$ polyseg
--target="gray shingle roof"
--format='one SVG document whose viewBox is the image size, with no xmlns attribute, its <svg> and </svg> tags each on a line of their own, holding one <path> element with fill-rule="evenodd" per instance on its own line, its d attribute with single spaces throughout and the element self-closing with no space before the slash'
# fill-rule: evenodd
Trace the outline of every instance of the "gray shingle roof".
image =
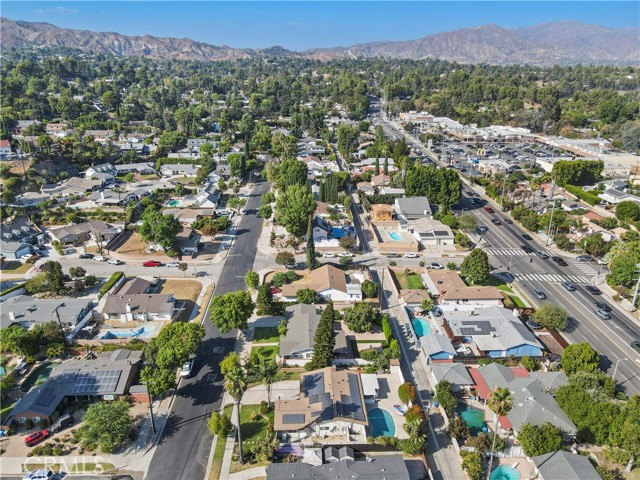
<svg viewBox="0 0 640 480">
<path fill-rule="evenodd" d="M 405 197 L 403 198 L 396 198 L 396 204 L 397 210 L 404 215 L 412 217 L 421 216 L 426 216 L 432 214 L 430 203 L 427 197 Z"/>
<path fill-rule="evenodd" d="M 464 364 L 457 362 L 452 363 L 432 363 L 431 368 L 434 376 L 438 382 L 444 380 L 449 381 L 452 385 L 463 386 L 474 385 L 474 382 L 467 370 Z"/>
<path fill-rule="evenodd" d="M 314 339 L 320 318 L 320 315 L 314 305 L 298 304 L 286 308 L 285 315 L 288 319 L 288 325 L 287 334 L 281 338 L 280 345 L 280 356 L 288 356 L 301 351 L 312 349 L 314 344 Z"/>
<path fill-rule="evenodd" d="M 428 355 L 435 354 L 442 352 L 450 353 L 452 355 L 456 354 L 455 348 L 451 342 L 448 338 L 438 333 L 433 334 L 424 336 L 420 340 L 424 348 Z"/>
<path fill-rule="evenodd" d="M 537 456 L 532 459 L 540 474 L 542 480 L 553 480 L 557 479 L 568 480 L 601 480 L 601 477 L 591 463 L 587 457 L 581 455 L 563 451 L 558 451 L 548 454 Z"/>
<path fill-rule="evenodd" d="M 369 455 L 369 461 L 344 460 L 327 464 L 314 466 L 303 463 L 272 463 L 267 466 L 267 480 L 315 479 L 322 480 L 348 479 L 357 480 L 409 480 L 410 476 L 402 456 L 398 455 L 383 455 L 377 456 Z"/>
<path fill-rule="evenodd" d="M 15 324 L 20 324 L 26 328 L 38 323 L 45 323 L 51 321 L 58 321 L 54 312 L 56 308 L 61 322 L 65 325 L 75 326 L 89 311 L 92 306 L 92 300 L 87 298 L 40 299 L 34 298 L 27 295 L 20 295 L 8 299 L 3 303 L 0 312 L 0 324 L 3 328 Z"/>
</svg>

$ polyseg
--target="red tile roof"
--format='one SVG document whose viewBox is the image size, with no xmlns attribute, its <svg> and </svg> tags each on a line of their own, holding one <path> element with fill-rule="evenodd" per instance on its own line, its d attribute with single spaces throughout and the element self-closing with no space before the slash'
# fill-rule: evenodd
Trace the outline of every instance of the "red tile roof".
<svg viewBox="0 0 640 480">
<path fill-rule="evenodd" d="M 488 398 L 491 392 L 482 375 L 478 368 L 469 368 L 468 370 L 475 384 L 476 391 L 481 398 L 486 399 Z"/>
<path fill-rule="evenodd" d="M 527 378 L 529 377 L 529 373 L 527 369 L 525 367 L 521 366 L 516 366 L 518 367 L 511 367 L 510 369 L 514 376 L 518 378 Z"/>
</svg>

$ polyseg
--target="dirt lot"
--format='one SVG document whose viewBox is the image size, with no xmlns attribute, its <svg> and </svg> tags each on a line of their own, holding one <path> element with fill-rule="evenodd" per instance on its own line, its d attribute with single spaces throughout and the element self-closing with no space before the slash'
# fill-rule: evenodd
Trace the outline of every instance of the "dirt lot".
<svg viewBox="0 0 640 480">
<path fill-rule="evenodd" d="M 202 283 L 192 280 L 164 280 L 159 289 L 158 293 L 173 294 L 176 299 L 185 301 L 184 310 L 180 315 L 180 319 L 183 321 L 187 321 L 189 319 L 194 308 L 198 308 L 196 302 L 202 288 Z"/>
</svg>

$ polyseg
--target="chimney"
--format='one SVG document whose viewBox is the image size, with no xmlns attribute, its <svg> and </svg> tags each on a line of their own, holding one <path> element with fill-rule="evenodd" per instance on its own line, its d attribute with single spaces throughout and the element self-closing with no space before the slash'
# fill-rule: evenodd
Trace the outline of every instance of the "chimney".
<svg viewBox="0 0 640 480">
<path fill-rule="evenodd" d="M 9 311 L 8 314 L 11 321 L 15 321 L 15 313 L 13 311 Z"/>
<path fill-rule="evenodd" d="M 102 199 L 106 198 L 104 196 L 104 191 L 101 191 L 100 193 L 101 199 Z"/>
<path fill-rule="evenodd" d="M 132 304 L 128 303 L 126 305 L 126 312 L 129 313 L 131 312 L 131 305 Z"/>
</svg>

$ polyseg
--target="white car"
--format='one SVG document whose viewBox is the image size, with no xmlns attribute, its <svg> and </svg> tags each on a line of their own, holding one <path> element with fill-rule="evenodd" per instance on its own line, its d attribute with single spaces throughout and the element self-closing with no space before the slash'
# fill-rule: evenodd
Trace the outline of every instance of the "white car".
<svg viewBox="0 0 640 480">
<path fill-rule="evenodd" d="M 419 256 L 415 253 L 411 252 L 409 253 L 405 253 L 404 256 L 406 258 L 416 258 Z"/>
<path fill-rule="evenodd" d="M 349 252 L 343 252 L 337 255 L 340 257 L 354 257 L 355 255 Z"/>
<path fill-rule="evenodd" d="M 106 262 L 113 265 L 119 265 L 123 263 L 121 260 L 117 259 L 113 258 L 115 259 L 110 259 Z"/>
<path fill-rule="evenodd" d="M 106 257 L 102 256 L 97 256 L 93 257 L 94 262 L 95 261 L 104 262 L 108 260 Z"/>
<path fill-rule="evenodd" d="M 194 359 L 190 359 L 184 363 L 180 372 L 180 376 L 184 378 L 187 378 L 191 376 L 193 368 L 194 363 Z"/>
<path fill-rule="evenodd" d="M 179 267 L 179 262 L 177 262 L 173 261 L 175 262 L 170 262 L 165 264 L 166 267 Z"/>
<path fill-rule="evenodd" d="M 22 480 L 48 480 L 52 479 L 54 475 L 53 471 L 46 469 L 42 469 L 34 471 L 25 473 Z"/>
<path fill-rule="evenodd" d="M 438 263 L 432 263 L 428 265 L 428 268 L 433 269 L 445 269 L 443 268 L 445 267 Z"/>
<path fill-rule="evenodd" d="M 325 253 L 321 256 L 323 256 L 323 258 L 334 258 L 337 256 L 333 253 Z"/>
</svg>

